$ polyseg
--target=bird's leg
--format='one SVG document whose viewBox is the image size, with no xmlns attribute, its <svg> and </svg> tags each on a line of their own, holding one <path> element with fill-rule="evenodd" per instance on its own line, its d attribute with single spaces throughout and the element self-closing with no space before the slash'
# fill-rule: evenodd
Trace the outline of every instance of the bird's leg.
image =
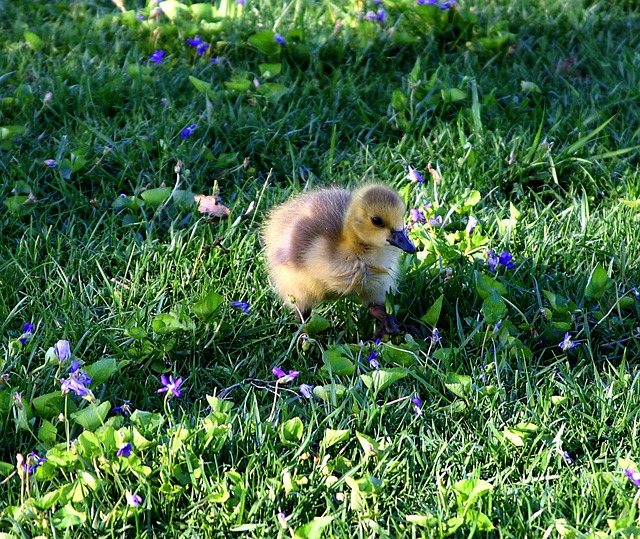
<svg viewBox="0 0 640 539">
<path fill-rule="evenodd" d="M 385 335 L 389 335 L 399 333 L 401 330 L 401 325 L 394 316 L 387 313 L 383 305 L 375 304 L 371 304 L 368 309 L 370 314 L 381 323 L 381 328 L 373 335 L 373 340 L 376 340 Z"/>
</svg>

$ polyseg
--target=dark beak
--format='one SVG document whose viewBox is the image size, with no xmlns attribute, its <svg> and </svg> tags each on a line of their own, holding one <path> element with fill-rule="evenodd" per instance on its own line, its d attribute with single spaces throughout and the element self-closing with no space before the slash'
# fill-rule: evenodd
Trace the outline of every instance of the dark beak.
<svg viewBox="0 0 640 539">
<path fill-rule="evenodd" d="M 404 230 L 397 230 L 392 232 L 391 238 L 387 240 L 390 244 L 397 247 L 410 254 L 416 253 L 416 248 L 407 236 Z"/>
</svg>

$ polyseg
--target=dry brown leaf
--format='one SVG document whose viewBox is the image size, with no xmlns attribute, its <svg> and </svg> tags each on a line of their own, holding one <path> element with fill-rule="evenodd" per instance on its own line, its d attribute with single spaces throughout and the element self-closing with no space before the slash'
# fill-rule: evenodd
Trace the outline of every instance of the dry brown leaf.
<svg viewBox="0 0 640 539">
<path fill-rule="evenodd" d="M 199 212 L 204 214 L 208 217 L 213 218 L 224 219 L 228 217 L 230 212 L 228 208 L 223 205 L 217 203 L 216 196 L 200 195 L 195 195 L 194 199 L 198 204 L 198 208 Z"/>
</svg>

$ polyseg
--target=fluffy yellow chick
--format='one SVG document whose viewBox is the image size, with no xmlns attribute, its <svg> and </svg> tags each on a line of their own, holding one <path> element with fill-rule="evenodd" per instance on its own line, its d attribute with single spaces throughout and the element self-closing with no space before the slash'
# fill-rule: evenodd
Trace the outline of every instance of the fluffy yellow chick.
<svg viewBox="0 0 640 539">
<path fill-rule="evenodd" d="M 362 187 L 352 192 L 344 189 L 328 189 L 304 193 L 271 210 L 263 230 L 263 238 L 271 283 L 281 298 L 296 314 L 300 322 L 307 319 L 315 305 L 326 300 L 348 296 L 357 298 L 369 307 L 369 312 L 383 324 L 376 336 L 397 332 L 399 328 L 394 317 L 386 313 L 384 305 L 387 292 L 393 292 L 397 276 L 400 250 L 413 254 L 416 250 L 404 231 L 405 204 L 395 190 L 381 183 Z"/>
</svg>

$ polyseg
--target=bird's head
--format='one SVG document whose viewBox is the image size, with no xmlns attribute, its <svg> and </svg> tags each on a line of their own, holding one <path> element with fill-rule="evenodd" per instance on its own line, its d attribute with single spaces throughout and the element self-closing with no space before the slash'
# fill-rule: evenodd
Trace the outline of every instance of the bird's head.
<svg viewBox="0 0 640 539">
<path fill-rule="evenodd" d="M 395 190 L 385 185 L 375 184 L 362 187 L 354 192 L 346 216 L 345 228 L 349 234 L 353 234 L 359 243 L 372 247 L 383 247 L 390 245 L 397 247 L 410 254 L 415 253 L 416 249 L 407 236 L 404 230 L 404 219 L 406 208 L 401 198 Z"/>
</svg>

